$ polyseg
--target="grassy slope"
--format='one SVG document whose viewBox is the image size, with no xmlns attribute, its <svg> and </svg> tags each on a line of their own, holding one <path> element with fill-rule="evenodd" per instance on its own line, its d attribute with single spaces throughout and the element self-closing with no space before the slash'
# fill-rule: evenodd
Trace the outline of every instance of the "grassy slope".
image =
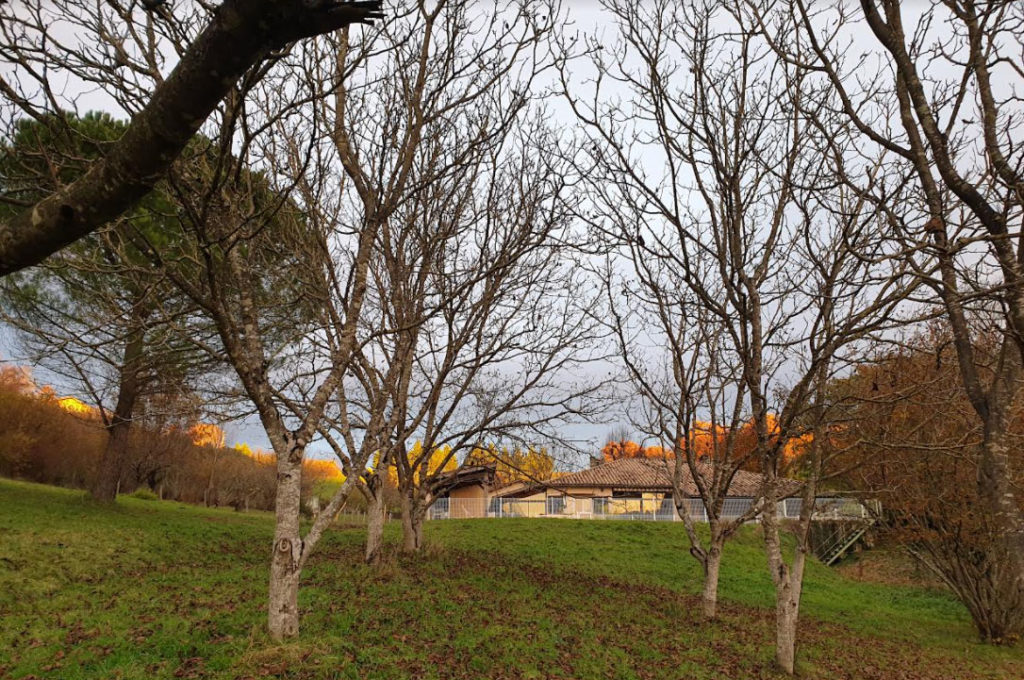
<svg viewBox="0 0 1024 680">
<path fill-rule="evenodd" d="M 726 601 L 722 621 L 710 626 L 699 620 L 697 568 L 685 551 L 681 526 L 666 524 L 512 520 L 435 522 L 428 526 L 426 556 L 392 561 L 379 575 L 358 564 L 361 531 L 343 528 L 324 540 L 310 564 L 301 597 L 303 633 L 299 643 L 273 646 L 262 633 L 267 551 L 271 530 L 267 515 L 246 515 L 122 497 L 115 508 L 96 508 L 74 492 L 0 480 L 0 677 L 108 678 L 237 677 L 342 678 L 464 677 L 661 678 L 774 677 L 771 670 L 771 589 L 755 531 L 746 532 L 730 548 L 723 563 L 722 596 Z M 815 563 L 807 576 L 801 655 L 804 677 L 879 678 L 1024 677 L 1024 652 L 977 645 L 961 608 L 940 591 L 853 582 Z"/>
</svg>

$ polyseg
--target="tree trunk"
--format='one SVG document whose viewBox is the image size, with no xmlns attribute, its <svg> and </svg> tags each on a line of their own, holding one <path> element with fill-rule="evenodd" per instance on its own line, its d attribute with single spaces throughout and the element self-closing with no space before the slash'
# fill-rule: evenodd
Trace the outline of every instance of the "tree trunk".
<svg viewBox="0 0 1024 680">
<path fill-rule="evenodd" d="M 994 641 L 1004 640 L 1009 636 L 1024 634 L 1024 617 L 1012 613 L 1024 605 L 1024 519 L 1014 490 L 1010 482 L 1009 463 L 1009 447 L 1006 434 L 1008 424 L 1001 428 L 989 428 L 990 423 L 986 423 L 978 470 L 978 489 L 980 498 L 1002 535 L 1001 543 L 988 558 L 992 564 L 1001 566 L 991 571 L 995 596 L 989 605 L 997 612 L 1004 607 L 1005 614 L 1001 612 L 990 618 L 1000 623 L 981 630 L 983 638 Z"/>
<path fill-rule="evenodd" d="M 296 637 L 299 631 L 299 616 L 297 599 L 303 547 L 300 530 L 301 452 L 297 457 L 278 454 L 278 479 L 275 503 L 275 530 L 270 572 L 268 626 L 271 637 L 276 641 Z"/>
<path fill-rule="evenodd" d="M 781 670 L 790 676 L 795 673 L 797 629 L 808 546 L 809 518 L 802 518 L 792 565 L 786 565 L 779 534 L 779 523 L 774 514 L 775 502 L 769 502 L 762 516 L 762 523 L 769 566 L 776 593 L 776 661 Z M 813 485 L 805 500 L 805 512 L 809 513 L 813 503 Z"/>
<path fill-rule="evenodd" d="M 1020 565 L 1024 565 L 1024 517 L 1010 481 L 1009 464 L 1009 446 L 1005 439 L 1008 426 L 1000 432 L 994 432 L 986 428 L 981 454 L 978 476 L 979 494 L 998 525 L 1006 529 L 1011 554 L 1016 554 L 1020 559 Z"/>
<path fill-rule="evenodd" d="M 144 347 L 144 328 L 140 323 L 130 332 L 125 345 L 124 356 L 120 372 L 118 399 L 108 427 L 108 438 L 94 479 L 90 489 L 91 498 L 103 502 L 113 502 L 118 492 L 122 463 L 129 441 L 129 436 L 135 407 L 140 391 L 140 365 L 142 360 Z"/>
<path fill-rule="evenodd" d="M 382 539 L 386 516 L 386 506 L 384 502 L 382 485 L 378 481 L 377 485 L 372 482 L 368 485 L 370 490 L 370 497 L 367 508 L 367 538 L 365 558 L 366 563 L 372 565 L 380 565 L 382 554 Z"/>
<path fill-rule="evenodd" d="M 803 579 L 807 553 L 807 535 L 809 531 L 809 516 L 802 518 L 792 565 L 787 565 L 783 554 L 778 520 L 775 514 L 776 503 L 773 494 L 766 503 L 762 518 L 762 524 L 767 560 L 776 593 L 776 661 L 781 670 L 789 675 L 793 675 L 795 671 L 797 631 Z M 810 513 L 813 506 L 814 484 L 809 484 L 805 489 L 805 512 Z"/>
<path fill-rule="evenodd" d="M 780 583 L 776 585 L 776 660 L 781 669 L 790 676 L 795 673 L 797 630 L 802 590 L 802 583 L 807 553 L 798 547 L 792 567 L 787 570 Z"/>
<path fill-rule="evenodd" d="M 100 161 L 94 162 L 85 174 L 60 191 L 0 222 L 0 277 L 36 263 L 120 215 L 142 198 L 157 183 L 224 96 L 232 90 L 237 80 L 269 52 L 299 39 L 333 31 L 355 23 L 369 23 L 382 17 L 380 2 L 335 4 L 289 0 L 229 0 L 218 7 L 205 27 L 186 49 L 170 74 L 156 87 L 149 102 L 134 116 L 125 132 Z"/>
<path fill-rule="evenodd" d="M 413 532 L 415 547 L 415 551 L 420 551 L 423 546 L 423 524 L 425 519 L 425 515 L 421 513 L 416 513 L 413 518 Z"/>
<path fill-rule="evenodd" d="M 402 550 L 407 553 L 414 553 L 419 551 L 422 546 L 422 529 L 423 515 L 419 511 L 418 504 L 407 494 L 403 494 L 401 511 L 402 515 L 403 545 Z"/>
<path fill-rule="evenodd" d="M 289 638 L 297 637 L 299 629 L 299 617 L 297 600 L 298 596 L 300 571 L 291 569 L 282 565 L 288 560 L 277 560 L 277 551 L 290 552 L 290 544 L 277 543 L 278 548 L 275 552 L 275 558 L 272 562 L 269 595 L 269 611 L 268 628 L 272 639 L 279 642 Z"/>
<path fill-rule="evenodd" d="M 214 449 L 212 462 L 206 490 L 204 492 L 204 505 L 208 507 L 211 505 L 211 500 L 215 495 L 214 483 L 220 449 L 219 447 Z"/>
<path fill-rule="evenodd" d="M 776 614 L 776 661 L 780 668 L 788 675 L 793 675 L 795 671 L 796 642 L 799 602 L 799 597 L 793 598 L 789 587 L 785 587 L 777 593 Z"/>
<path fill-rule="evenodd" d="M 717 597 L 722 549 L 721 545 L 712 544 L 707 553 L 704 568 L 704 586 L 702 596 L 702 604 L 704 616 L 709 619 L 717 618 Z"/>
</svg>

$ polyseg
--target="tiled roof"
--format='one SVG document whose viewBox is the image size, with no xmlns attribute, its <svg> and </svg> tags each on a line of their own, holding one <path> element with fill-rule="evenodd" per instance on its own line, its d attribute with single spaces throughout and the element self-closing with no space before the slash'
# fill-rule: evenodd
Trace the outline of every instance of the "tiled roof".
<svg viewBox="0 0 1024 680">
<path fill-rule="evenodd" d="M 479 465 L 465 466 L 438 475 L 435 482 L 437 493 L 446 493 L 456 488 L 477 484 L 488 486 L 493 485 L 496 475 L 496 463 Z"/>
<path fill-rule="evenodd" d="M 624 458 L 560 477 L 547 483 L 550 488 L 565 489 L 588 487 L 604 487 L 627 490 L 671 492 L 675 461 L 634 458 Z M 727 495 L 739 497 L 752 497 L 760 494 L 762 479 L 760 474 L 740 470 L 735 473 Z M 698 496 L 699 492 L 690 473 L 689 466 L 684 466 L 682 473 L 683 490 L 687 496 Z M 698 469 L 703 478 L 710 480 L 712 475 L 712 466 L 708 463 L 698 460 Z M 785 479 L 784 494 L 793 494 L 799 489 L 800 483 Z"/>
</svg>

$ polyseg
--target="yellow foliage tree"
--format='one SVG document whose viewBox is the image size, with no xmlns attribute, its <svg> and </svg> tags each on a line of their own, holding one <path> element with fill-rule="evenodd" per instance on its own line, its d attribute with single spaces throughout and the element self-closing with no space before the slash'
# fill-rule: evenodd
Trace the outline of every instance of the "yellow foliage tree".
<svg viewBox="0 0 1024 680">
<path fill-rule="evenodd" d="M 408 450 L 406 454 L 410 466 L 414 468 L 413 484 L 417 486 L 421 483 L 421 476 L 432 477 L 441 472 L 454 471 L 458 466 L 457 462 L 451 454 L 451 449 L 447 446 L 435 447 L 429 456 L 422 459 L 423 448 L 422 441 L 416 440 Z M 387 483 L 394 488 L 398 486 L 398 472 L 396 462 L 392 460 L 388 466 L 386 477 Z M 374 460 L 374 468 L 379 464 L 380 454 L 378 453 Z"/>
<path fill-rule="evenodd" d="M 545 447 L 535 448 L 531 446 L 524 449 L 519 447 L 497 447 L 494 443 L 484 447 L 475 447 L 466 459 L 466 465 L 497 464 L 496 476 L 501 486 L 520 481 L 543 481 L 553 478 L 555 474 L 555 461 Z"/>
</svg>

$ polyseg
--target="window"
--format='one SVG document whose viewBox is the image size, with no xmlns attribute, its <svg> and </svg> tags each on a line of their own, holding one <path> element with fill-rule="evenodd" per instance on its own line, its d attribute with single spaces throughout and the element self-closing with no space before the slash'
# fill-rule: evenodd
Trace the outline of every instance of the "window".
<svg viewBox="0 0 1024 680">
<path fill-rule="evenodd" d="M 552 515 L 553 514 L 560 514 L 564 512 L 566 504 L 566 500 L 564 496 L 547 496 L 546 514 Z"/>
</svg>

